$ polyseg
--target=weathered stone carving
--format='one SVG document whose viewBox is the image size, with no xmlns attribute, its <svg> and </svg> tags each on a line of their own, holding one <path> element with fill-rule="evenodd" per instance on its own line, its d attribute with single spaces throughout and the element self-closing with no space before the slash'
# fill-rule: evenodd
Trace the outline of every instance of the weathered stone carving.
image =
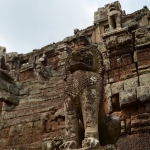
<svg viewBox="0 0 150 150">
<path fill-rule="evenodd" d="M 65 150 L 66 149 L 79 148 L 79 132 L 78 134 L 79 128 L 78 130 L 79 118 L 84 121 L 83 122 L 85 130 L 85 135 L 84 139 L 82 143 L 82 147 L 89 147 L 98 148 L 100 145 L 99 141 L 98 124 L 98 119 L 99 105 L 101 100 L 102 84 L 102 78 L 100 74 L 102 70 L 102 58 L 99 52 L 95 47 L 90 47 L 92 48 L 86 48 L 78 50 L 72 52 L 68 60 L 67 65 L 67 70 L 71 72 L 71 73 L 67 79 L 67 85 L 65 89 L 66 94 L 69 96 L 65 101 L 66 119 L 66 137 L 64 145 Z M 82 115 L 83 119 L 80 117 L 82 116 L 76 111 L 82 111 Z M 80 108 L 79 110 L 75 109 Z"/>
<path fill-rule="evenodd" d="M 129 29 L 127 30 L 132 30 L 138 27 L 138 23 L 135 19 L 131 19 L 131 20 L 126 21 L 122 23 L 122 26 L 123 28 L 126 27 Z"/>
<path fill-rule="evenodd" d="M 122 27 L 121 22 L 122 24 L 121 19 L 122 12 L 120 3 L 117 1 L 109 4 L 108 4 L 107 8 L 108 22 L 110 30 L 114 29 L 118 29 Z"/>
<path fill-rule="evenodd" d="M 135 46 L 137 49 L 140 48 L 145 47 L 149 45 L 150 45 L 150 26 L 145 27 L 141 28 L 140 28 L 135 31 Z"/>
<path fill-rule="evenodd" d="M 0 68 L 4 70 L 8 70 L 9 68 L 8 64 L 6 64 L 6 48 L 5 47 L 1 47 L 0 45 Z"/>
<path fill-rule="evenodd" d="M 121 63 L 121 59 L 118 56 L 119 54 L 119 56 L 123 54 L 128 53 L 133 51 L 132 47 L 133 45 L 133 38 L 131 33 L 129 33 L 127 26 L 126 28 L 122 28 L 118 30 L 115 30 L 111 32 L 105 33 L 101 35 L 103 39 L 103 40 L 105 43 L 107 51 L 107 56 L 109 57 L 111 66 L 111 69 L 113 69 L 112 64 L 115 64 L 111 62 L 114 58 L 111 57 L 117 56 L 117 57 L 118 57 L 116 61 L 118 63 L 116 64 L 119 68 L 120 67 L 122 62 L 122 66 L 124 62 L 122 61 Z M 104 63 L 105 61 L 107 59 L 104 59 Z M 111 58 L 113 59 L 110 59 Z"/>
<path fill-rule="evenodd" d="M 74 29 L 74 34 L 76 35 L 77 33 L 78 35 L 79 29 Z"/>
<path fill-rule="evenodd" d="M 49 67 L 44 66 L 43 64 L 46 60 L 45 52 L 44 51 L 42 57 L 39 58 L 36 62 L 36 69 L 35 70 L 36 76 L 42 78 L 40 77 L 47 79 L 49 79 L 50 76 L 52 76 L 51 72 L 49 68 Z"/>
<path fill-rule="evenodd" d="M 18 53 L 16 52 L 9 52 L 11 53 L 7 53 L 6 57 L 7 55 L 7 61 L 10 65 L 10 69 L 12 70 L 15 69 L 19 69 L 19 60 Z"/>
<path fill-rule="evenodd" d="M 100 8 L 97 8 L 99 9 L 95 12 L 94 13 L 94 24 L 96 24 L 96 23 L 107 19 L 107 9 L 104 7 Z"/>
<path fill-rule="evenodd" d="M 84 47 L 85 45 L 89 45 L 90 43 L 91 42 L 86 33 L 84 33 L 81 29 L 81 31 L 78 29 L 74 29 L 74 34 L 76 35 L 69 37 L 66 38 L 62 41 L 67 44 L 68 43 L 72 43 L 71 47 L 73 48 Z"/>
<path fill-rule="evenodd" d="M 102 75 L 103 71 L 102 58 L 101 54 L 97 49 L 97 47 L 93 45 L 93 46 L 76 50 L 73 50 L 71 54 L 69 56 L 66 62 L 66 70 L 67 74 L 66 81 L 67 84 L 65 88 L 66 97 L 65 100 L 65 117 L 66 121 L 65 122 L 66 130 L 65 143 L 61 146 L 65 149 L 76 149 L 80 147 L 81 147 L 81 140 L 82 142 L 82 147 L 82 148 L 86 148 L 99 149 L 100 145 L 99 138 L 99 125 L 98 121 L 99 113 L 99 107 L 102 100 L 103 79 Z M 85 130 L 84 137 L 83 142 L 81 138 L 81 132 L 79 135 L 79 122 L 83 124 Z"/>
<path fill-rule="evenodd" d="M 111 36 L 106 39 L 106 43 L 107 49 L 116 48 L 118 43 L 117 38 L 117 36 Z"/>
</svg>

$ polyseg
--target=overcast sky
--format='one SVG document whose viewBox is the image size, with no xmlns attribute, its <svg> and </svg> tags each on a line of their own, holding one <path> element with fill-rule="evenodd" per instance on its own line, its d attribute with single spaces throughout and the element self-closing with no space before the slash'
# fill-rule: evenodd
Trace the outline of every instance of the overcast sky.
<svg viewBox="0 0 150 150">
<path fill-rule="evenodd" d="M 34 49 L 38 49 L 47 45 L 51 43 L 60 41 L 64 39 L 65 37 L 73 35 L 74 28 L 83 29 L 93 24 L 93 19 L 94 13 L 99 7 L 103 7 L 106 4 L 116 0 L 0 0 L 0 46 L 6 46 L 7 52 L 11 52 L 26 53 L 30 52 Z M 123 10 L 125 10 L 127 14 L 131 13 L 141 8 L 146 4 L 150 9 L 150 0 L 120 0 L 121 5 Z"/>
</svg>

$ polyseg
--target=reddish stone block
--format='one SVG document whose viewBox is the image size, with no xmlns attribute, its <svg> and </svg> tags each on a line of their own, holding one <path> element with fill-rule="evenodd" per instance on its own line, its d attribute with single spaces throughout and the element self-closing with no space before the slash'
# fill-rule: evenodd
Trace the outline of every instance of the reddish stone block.
<svg viewBox="0 0 150 150">
<path fill-rule="evenodd" d="M 132 77 L 136 75 L 137 75 L 136 68 L 136 67 L 135 63 L 132 63 L 132 64 L 125 66 L 121 67 L 120 70 L 120 78 L 123 79 L 130 77 Z"/>
<path fill-rule="evenodd" d="M 50 49 L 46 52 L 45 53 L 45 54 L 47 58 L 50 57 L 57 55 L 55 54 L 55 50 L 54 49 Z M 42 55 L 38 57 L 40 57 L 43 55 L 41 54 Z"/>
<path fill-rule="evenodd" d="M 19 136 L 15 136 L 13 137 L 9 137 L 8 142 L 8 146 L 15 146 L 19 144 L 20 137 Z"/>
<path fill-rule="evenodd" d="M 141 61 L 138 61 L 138 67 L 149 65 L 150 65 L 150 60 L 145 60 Z"/>
<path fill-rule="evenodd" d="M 52 123 L 51 121 L 52 129 L 53 132 L 59 130 L 59 127 L 57 126 L 59 126 L 57 121 L 53 121 Z"/>
<path fill-rule="evenodd" d="M 0 131 L 0 138 L 4 138 L 8 137 L 9 129 L 10 128 L 6 128 L 1 130 Z"/>
<path fill-rule="evenodd" d="M 137 50 L 137 60 L 139 61 L 150 60 L 150 56 L 149 58 L 150 54 L 150 49 L 144 49 L 142 50 Z"/>
<path fill-rule="evenodd" d="M 149 150 L 150 140 L 150 134 L 148 133 L 142 133 L 138 134 L 135 134 L 131 135 L 121 136 L 117 142 L 117 150 Z"/>
<path fill-rule="evenodd" d="M 47 133 L 52 131 L 51 120 L 48 120 L 46 123 L 46 128 L 45 129 Z"/>
<path fill-rule="evenodd" d="M 23 135 L 26 135 L 34 133 L 33 132 L 33 122 L 28 122 L 30 123 L 24 123 L 23 126 L 22 131 Z"/>
<path fill-rule="evenodd" d="M 38 134 L 34 133 L 36 134 L 31 134 L 30 137 L 32 142 L 29 143 L 33 143 L 39 141 L 43 139 L 42 134 Z"/>
<path fill-rule="evenodd" d="M 145 66 L 150 64 L 150 56 L 149 58 L 150 54 L 150 49 L 145 49 L 141 50 L 138 50 L 137 53 L 138 67 Z"/>
<path fill-rule="evenodd" d="M 121 56 L 122 60 L 122 66 L 124 66 L 129 65 L 133 63 L 133 61 L 131 53 L 129 53 Z"/>
<path fill-rule="evenodd" d="M 34 142 L 32 140 L 32 134 L 28 134 L 30 135 L 25 135 L 19 136 L 19 139 L 18 140 L 20 145 L 32 144 L 30 143 Z M 38 135 L 34 136 L 34 138 L 38 137 L 36 136 Z M 14 146 L 15 146 L 15 145 L 14 144 Z"/>
<path fill-rule="evenodd" d="M 130 53 L 133 51 L 132 45 L 127 46 L 127 45 L 123 47 L 117 47 L 118 53 L 120 55 Z"/>
<path fill-rule="evenodd" d="M 121 57 L 120 56 L 116 56 L 112 58 L 110 58 L 110 63 L 111 69 L 115 69 L 121 67 Z"/>
<path fill-rule="evenodd" d="M 108 72 L 109 82 L 115 82 L 120 81 L 120 72 L 119 71 L 121 70 L 117 69 L 113 69 L 115 70 L 111 70 Z"/>
<path fill-rule="evenodd" d="M 118 55 L 118 53 L 117 49 L 109 49 L 108 54 L 109 57 L 113 57 L 117 55 Z"/>
<path fill-rule="evenodd" d="M 61 130 L 59 129 L 64 129 L 65 127 L 65 122 L 60 122 L 54 121 L 50 124 L 52 125 L 52 129 L 53 133 L 55 131 Z"/>
<path fill-rule="evenodd" d="M 33 78 L 34 76 L 33 69 L 29 69 L 27 70 L 26 70 L 20 73 L 19 77 L 19 81 L 21 81 Z"/>
<path fill-rule="evenodd" d="M 49 57 L 51 56 L 47 57 L 47 65 L 51 65 L 51 69 L 55 69 L 53 70 L 57 69 L 58 65 L 59 58 L 57 57 L 59 56 L 55 56 L 51 57 L 53 56 Z"/>
<path fill-rule="evenodd" d="M 34 122 L 34 124 L 33 133 L 40 134 L 45 133 L 45 122 L 42 120 Z"/>
</svg>

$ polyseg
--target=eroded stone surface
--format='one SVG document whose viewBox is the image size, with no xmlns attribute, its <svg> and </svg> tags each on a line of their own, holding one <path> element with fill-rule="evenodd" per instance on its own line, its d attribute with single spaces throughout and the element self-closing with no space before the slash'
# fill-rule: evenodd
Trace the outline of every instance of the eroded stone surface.
<svg viewBox="0 0 150 150">
<path fill-rule="evenodd" d="M 137 103 L 136 94 L 136 89 L 132 88 L 134 89 L 128 89 L 120 92 L 119 94 L 119 98 L 120 106 L 123 107 L 134 105 L 138 104 Z"/>
<path fill-rule="evenodd" d="M 99 141 L 98 122 L 98 118 L 99 106 L 101 101 L 103 80 L 102 77 L 102 57 L 101 55 L 95 46 L 91 46 L 84 49 L 73 50 L 68 59 L 68 61 L 66 65 L 68 76 L 66 80 L 66 83 L 65 92 L 69 97 L 66 99 L 65 104 L 66 133 L 65 142 L 64 144 L 68 143 L 72 141 L 75 141 L 74 147 L 70 146 L 73 144 L 68 144 L 70 149 L 77 148 L 81 146 L 79 143 L 79 137 L 78 130 L 79 118 L 81 121 L 83 117 L 83 121 L 82 123 L 84 126 L 85 131 L 84 136 L 84 140 L 82 143 L 82 147 L 97 148 L 100 146 Z M 82 115 L 79 113 L 82 112 Z M 70 71 L 71 74 L 68 73 Z M 98 92 L 101 91 L 100 93 Z"/>
<path fill-rule="evenodd" d="M 74 128 L 72 134 L 73 139 L 79 130 L 79 141 L 78 143 L 81 147 L 83 139 L 85 147 L 80 149 L 90 149 L 86 147 L 90 145 L 99 149 L 114 149 L 117 147 L 118 150 L 135 150 L 149 149 L 150 145 L 149 139 L 150 123 L 149 125 L 150 102 L 149 103 L 150 63 L 149 22 L 150 14 L 149 9 L 145 6 L 139 10 L 131 14 L 127 14 L 122 10 L 119 2 L 114 2 L 98 9 L 94 14 L 94 25 L 82 30 L 75 29 L 73 36 L 68 37 L 61 41 L 56 43 L 50 44 L 40 49 L 36 49 L 27 54 L 19 54 L 15 52 L 6 53 L 6 47 L 0 47 L 0 66 L 2 70 L 0 75 L 3 79 L 9 77 L 3 81 L 1 78 L 0 90 L 2 89 L 0 96 L 3 101 L 0 101 L 0 149 L 37 149 L 35 150 L 47 149 L 58 150 L 65 141 L 65 120 L 74 119 L 71 123 L 67 123 L 68 135 L 72 125 Z M 78 95 L 82 94 L 82 105 L 84 106 L 81 111 L 75 114 L 74 108 L 80 108 L 78 102 L 75 107 L 72 106 L 68 111 L 71 113 L 69 118 L 65 117 L 65 113 L 63 110 L 63 101 L 71 101 L 64 96 L 65 80 L 69 78 L 68 70 L 65 66 L 68 56 L 73 50 L 77 52 L 80 49 L 84 50 L 94 44 L 98 45 L 97 50 L 101 53 L 102 59 L 102 64 L 103 68 L 98 68 L 100 74 L 104 72 L 103 84 L 101 87 L 105 91 L 97 90 L 93 85 L 99 85 L 99 78 L 94 71 L 94 66 L 92 69 L 92 73 L 88 73 L 92 63 L 97 61 L 91 61 L 92 49 L 86 54 L 84 52 L 79 54 L 85 57 L 81 60 L 75 53 L 72 57 L 88 65 L 74 65 L 70 68 L 72 77 L 77 67 L 80 71 L 76 75 L 82 74 L 81 80 L 76 81 L 76 78 L 73 79 L 73 86 L 78 87 L 78 84 L 85 84 L 70 92 L 71 97 L 77 97 L 76 102 L 80 101 Z M 95 127 L 91 129 L 90 125 L 92 119 L 97 123 L 94 119 L 95 115 L 99 115 L 99 120 L 106 127 L 105 131 L 111 130 L 107 134 L 107 139 L 111 139 L 110 133 L 114 133 L 118 130 L 112 127 L 111 118 L 109 123 L 109 116 L 116 115 L 121 119 L 121 135 L 116 145 L 109 142 L 104 144 L 97 137 L 101 137 L 105 139 L 101 131 Z M 100 93 L 101 99 L 100 107 L 97 107 L 99 101 L 95 101 Z M 77 120 L 79 116 L 84 116 L 84 119 L 81 117 L 78 124 Z M 17 84 L 18 81 L 23 83 L 23 87 Z M 76 142 L 69 142 L 69 144 L 74 146 Z M 99 145 L 100 142 L 100 148 L 91 145 Z M 70 83 L 69 90 L 73 89 Z M 87 109 L 90 115 L 86 114 Z M 10 111 L 5 111 L 8 107 Z M 83 130 L 86 129 L 85 136 Z M 9 106 L 5 105 L 9 102 Z M 85 119 L 88 115 L 89 119 Z M 88 102 L 85 106 L 85 101 Z M 88 76 L 88 82 L 86 80 Z"/>
</svg>

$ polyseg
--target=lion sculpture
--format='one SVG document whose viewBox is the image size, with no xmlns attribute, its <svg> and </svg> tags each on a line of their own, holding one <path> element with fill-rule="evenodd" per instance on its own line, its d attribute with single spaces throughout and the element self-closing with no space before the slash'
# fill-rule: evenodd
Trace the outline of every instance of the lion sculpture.
<svg viewBox="0 0 150 150">
<path fill-rule="evenodd" d="M 66 97 L 65 98 L 65 126 L 66 130 L 65 137 L 65 141 L 61 147 L 65 149 L 71 149 L 86 148 L 99 149 L 100 145 L 99 138 L 99 113 L 100 105 L 102 101 L 103 85 L 103 65 L 102 56 L 95 44 L 91 46 L 74 50 L 70 53 L 66 61 L 66 77 L 65 82 L 66 80 L 65 93 Z M 82 124 L 84 129 L 84 134 L 82 139 L 81 128 Z"/>
</svg>

